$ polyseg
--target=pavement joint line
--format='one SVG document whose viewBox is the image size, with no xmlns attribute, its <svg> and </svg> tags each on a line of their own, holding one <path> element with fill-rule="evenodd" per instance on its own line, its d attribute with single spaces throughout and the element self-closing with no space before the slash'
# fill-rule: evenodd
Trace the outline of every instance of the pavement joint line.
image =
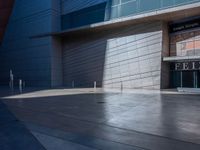
<svg viewBox="0 0 200 150">
<path fill-rule="evenodd" d="M 30 132 L 34 132 L 45 135 L 56 138 L 66 141 L 70 141 L 69 142 L 83 146 L 97 150 L 101 150 L 102 149 L 98 149 L 94 147 L 83 144 L 77 143 L 79 142 L 75 142 L 72 140 L 67 140 L 61 137 L 48 134 L 44 133 L 40 131 L 36 131 L 35 129 L 35 131 L 31 129 Z"/>
<path fill-rule="evenodd" d="M 21 125 L 22 125 L 23 129 L 29 132 L 30 135 L 39 143 L 41 144 L 39 145 L 43 147 L 43 149 L 47 150 L 38 140 L 30 131 L 25 125 L 22 121 L 18 120 L 16 116 L 16 119 L 14 119 L 10 121 L 6 121 L 6 123 L 0 124 L 0 127 L 4 127 L 11 124 L 12 125 L 18 123 Z M 8 109 L 6 103 L 4 107 L 6 107 L 6 110 L 7 108 L 10 114 L 11 112 L 11 116 L 12 114 L 15 118 L 15 115 Z"/>
<path fill-rule="evenodd" d="M 106 139 L 94 136 L 89 135 L 89 137 L 93 137 L 104 141 L 107 141 L 120 144 L 123 145 L 129 146 L 135 148 L 133 147 L 138 148 L 139 148 L 143 150 L 152 150 L 150 149 L 144 148 L 139 146 L 127 144 L 115 141 L 108 139 Z M 64 137 L 57 136 L 53 135 L 53 136 L 47 133 L 42 132 L 34 129 L 29 129 L 29 127 L 26 127 L 31 131 L 37 132 L 39 133 L 50 136 L 61 139 L 66 140 Z M 43 126 L 39 125 L 34 124 L 36 123 L 30 123 L 33 124 L 35 126 L 40 126 L 44 128 L 47 128 L 51 130 L 55 130 L 60 131 L 66 133 L 67 133 L 66 131 L 56 129 Z M 72 140 L 67 140 L 68 141 L 72 142 L 73 143 L 77 143 Z M 89 147 L 88 145 L 78 143 L 78 144 L 83 145 Z M 69 132 L 70 133 L 75 135 L 75 133 L 71 132 Z M 81 136 L 86 136 L 87 138 L 87 135 L 83 135 Z M 28 126 L 26 122 L 25 125 L 26 125 Z M 91 147 L 91 148 L 95 148 L 96 149 L 95 147 Z M 29 121 L 28 124 L 30 124 Z"/>
<path fill-rule="evenodd" d="M 66 117 L 76 120 L 83 122 L 87 122 L 91 124 L 95 124 L 102 125 L 114 128 L 131 132 L 136 132 L 140 134 L 148 135 L 152 136 L 159 137 L 171 140 L 175 140 L 179 142 L 188 143 L 196 145 L 200 145 L 199 143 L 190 142 L 190 141 L 181 140 L 176 138 L 168 137 L 160 135 L 150 133 L 146 132 L 143 132 L 131 129 L 127 129 L 115 126 L 109 124 L 101 123 L 96 122 L 87 120 L 79 119 L 75 117 L 71 116 L 64 116 L 65 117 Z M 63 116 L 63 115 L 58 114 L 58 116 Z M 54 113 L 53 115 L 55 115 Z"/>
<path fill-rule="evenodd" d="M 128 131 L 136 132 L 140 134 L 142 134 L 146 135 L 144 134 L 157 137 L 165 138 L 171 140 L 175 140 L 180 142 L 193 144 L 196 145 L 200 145 L 199 143 L 196 143 L 188 141 L 182 140 L 175 138 L 168 137 L 160 135 L 150 133 L 146 132 L 143 132 L 131 129 L 127 129 L 119 127 L 113 126 L 108 124 L 100 123 L 96 123 L 89 121 L 86 122 L 97 124 L 104 125 L 110 127 L 119 129 L 123 130 Z M 80 121 L 85 121 L 83 120 L 78 120 Z M 77 120 L 79 119 L 75 119 Z"/>
<path fill-rule="evenodd" d="M 34 136 L 28 128 L 24 125 L 25 127 L 29 132 L 36 141 L 38 141 L 38 144 L 39 142 L 41 146 L 46 150 L 48 150 L 38 139 Z"/>
</svg>

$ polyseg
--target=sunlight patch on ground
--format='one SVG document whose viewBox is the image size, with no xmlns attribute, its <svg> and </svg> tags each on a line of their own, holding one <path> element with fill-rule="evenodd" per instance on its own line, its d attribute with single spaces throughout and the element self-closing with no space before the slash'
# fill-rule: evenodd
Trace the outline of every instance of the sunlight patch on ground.
<svg viewBox="0 0 200 150">
<path fill-rule="evenodd" d="M 40 90 L 34 91 L 27 93 L 18 94 L 9 96 L 3 97 L 3 99 L 23 99 L 34 98 L 38 98 L 54 96 L 61 96 L 70 95 L 87 94 L 91 94 L 100 93 L 104 94 L 109 93 L 113 93 L 120 94 L 118 93 L 124 94 L 122 93 L 139 94 L 151 95 L 170 94 L 192 94 L 196 95 L 198 93 L 184 92 L 177 92 L 177 90 L 173 89 L 163 90 L 159 90 L 141 89 L 125 89 L 121 91 L 120 89 L 108 89 L 96 88 L 98 89 L 90 88 L 78 88 L 76 89 L 58 89 Z"/>
<path fill-rule="evenodd" d="M 71 95 L 84 94 L 91 93 L 89 94 L 94 93 L 99 93 L 102 91 L 99 89 L 95 89 L 97 90 L 91 89 L 87 88 L 89 89 L 55 89 L 45 90 L 35 91 L 27 93 L 25 93 L 14 95 L 3 97 L 5 99 L 19 99 L 38 98 L 54 96 L 60 96 Z"/>
</svg>

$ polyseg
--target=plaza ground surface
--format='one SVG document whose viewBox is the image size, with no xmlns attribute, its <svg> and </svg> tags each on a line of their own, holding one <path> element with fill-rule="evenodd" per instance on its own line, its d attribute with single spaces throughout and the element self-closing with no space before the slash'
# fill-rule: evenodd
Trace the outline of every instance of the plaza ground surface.
<svg viewBox="0 0 200 150">
<path fill-rule="evenodd" d="M 200 150 L 200 95 L 181 93 L 170 91 L 130 90 L 122 93 L 118 91 L 103 91 L 100 89 L 65 89 L 43 90 L 33 89 L 21 94 L 17 92 L 12 93 L 8 90 L 2 89 L 0 93 L 2 102 L 7 105 L 8 109 L 14 114 L 21 124 L 25 125 L 26 129 L 32 134 L 34 141 L 39 143 L 48 150 Z M 19 139 L 24 137 L 18 136 Z M 12 131 L 19 130 L 17 128 Z"/>
</svg>

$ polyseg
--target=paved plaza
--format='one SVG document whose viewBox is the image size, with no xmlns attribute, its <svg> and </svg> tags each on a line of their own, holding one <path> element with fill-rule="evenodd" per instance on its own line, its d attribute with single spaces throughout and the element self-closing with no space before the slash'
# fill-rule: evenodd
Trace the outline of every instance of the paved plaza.
<svg viewBox="0 0 200 150">
<path fill-rule="evenodd" d="M 133 90 L 124 92 L 114 91 L 104 91 L 100 89 L 61 89 L 43 90 L 33 89 L 20 94 L 17 92 L 12 93 L 6 90 L 1 90 L 1 100 L 16 117 L 19 121 L 29 132 L 30 136 L 40 144 L 41 149 L 54 150 L 139 150 L 200 150 L 200 95 L 196 94 L 179 93 L 174 91 Z M 19 139 L 24 137 L 18 136 Z"/>
</svg>

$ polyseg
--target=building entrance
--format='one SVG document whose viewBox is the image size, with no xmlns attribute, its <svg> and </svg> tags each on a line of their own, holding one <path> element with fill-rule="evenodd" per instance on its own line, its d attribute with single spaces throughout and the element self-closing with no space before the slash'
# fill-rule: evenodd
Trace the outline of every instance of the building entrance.
<svg viewBox="0 0 200 150">
<path fill-rule="evenodd" d="M 200 71 L 197 71 L 196 73 L 197 79 L 196 77 L 197 88 L 200 88 Z"/>
<path fill-rule="evenodd" d="M 171 84 L 172 82 L 171 86 L 174 88 L 180 87 L 193 88 L 200 88 L 200 71 L 171 71 Z"/>
<path fill-rule="evenodd" d="M 187 20 L 174 23 L 170 24 L 170 57 L 168 58 L 171 58 L 169 62 L 170 62 L 171 78 L 171 87 L 174 88 L 179 87 L 196 88 L 200 88 L 200 17 L 195 17 L 197 18 L 192 18 Z"/>
</svg>

